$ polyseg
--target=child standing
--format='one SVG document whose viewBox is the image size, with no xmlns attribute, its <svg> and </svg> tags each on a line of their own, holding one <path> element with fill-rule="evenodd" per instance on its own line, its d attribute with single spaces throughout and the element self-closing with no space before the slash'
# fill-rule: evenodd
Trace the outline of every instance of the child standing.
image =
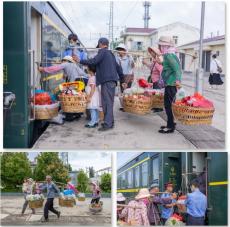
<svg viewBox="0 0 230 227">
<path fill-rule="evenodd" d="M 91 204 L 99 204 L 99 203 L 101 196 L 101 192 L 99 186 L 94 182 L 93 182 L 89 185 L 91 185 L 92 197 Z"/>
<path fill-rule="evenodd" d="M 96 71 L 96 67 L 91 65 L 87 67 L 89 68 L 88 69 L 89 79 L 85 90 L 87 95 L 87 109 L 88 109 L 90 113 L 91 119 L 85 126 L 85 127 L 90 128 L 94 128 L 98 126 L 99 118 L 99 106 L 100 108 L 99 99 L 99 90 L 97 86 L 96 85 L 96 79 L 95 75 Z"/>
</svg>

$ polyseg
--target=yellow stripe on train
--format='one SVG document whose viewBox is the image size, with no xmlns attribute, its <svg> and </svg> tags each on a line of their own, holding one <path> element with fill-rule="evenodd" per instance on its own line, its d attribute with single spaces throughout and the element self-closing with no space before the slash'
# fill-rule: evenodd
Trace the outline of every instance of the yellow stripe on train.
<svg viewBox="0 0 230 227">
<path fill-rule="evenodd" d="M 141 189 L 137 188 L 135 189 L 119 189 L 116 191 L 120 193 L 129 192 L 137 192 Z"/>
<path fill-rule="evenodd" d="M 228 181 L 222 181 L 220 182 L 209 182 L 209 186 L 213 186 L 226 185 L 228 184 Z"/>
<path fill-rule="evenodd" d="M 41 80 L 43 81 L 47 81 L 53 79 L 55 79 L 57 81 L 62 79 L 63 78 L 63 74 L 61 73 L 59 74 L 51 75 L 46 77 Z"/>
</svg>

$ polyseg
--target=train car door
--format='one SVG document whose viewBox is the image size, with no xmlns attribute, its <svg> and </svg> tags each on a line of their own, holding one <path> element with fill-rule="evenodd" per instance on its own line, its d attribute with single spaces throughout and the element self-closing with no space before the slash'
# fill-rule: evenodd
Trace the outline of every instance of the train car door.
<svg viewBox="0 0 230 227">
<path fill-rule="evenodd" d="M 227 225 L 228 223 L 228 182 L 228 159 L 227 152 L 209 152 L 207 155 L 208 180 L 208 224 L 211 225 Z"/>
<path fill-rule="evenodd" d="M 30 26 L 30 73 L 28 85 L 29 87 L 29 95 L 28 93 L 29 99 L 28 109 L 29 113 L 29 138 L 30 144 L 32 144 L 36 138 L 35 133 L 35 116 L 34 107 L 30 99 L 32 97 L 34 97 L 36 89 L 40 89 L 41 85 L 40 84 L 40 74 L 37 69 L 37 62 L 41 62 L 41 37 L 42 37 L 41 33 L 42 24 L 41 26 L 42 16 L 35 9 L 31 7 L 30 10 L 31 10 L 30 15 L 31 15 Z"/>
</svg>

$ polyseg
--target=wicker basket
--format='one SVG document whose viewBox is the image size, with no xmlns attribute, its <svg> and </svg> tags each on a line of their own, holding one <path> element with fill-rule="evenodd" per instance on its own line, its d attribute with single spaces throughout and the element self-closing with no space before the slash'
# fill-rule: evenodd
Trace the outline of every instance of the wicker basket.
<svg viewBox="0 0 230 227">
<path fill-rule="evenodd" d="M 74 200 L 67 200 L 60 198 L 59 199 L 59 206 L 66 207 L 74 207 L 76 201 Z"/>
<path fill-rule="evenodd" d="M 151 97 L 147 97 L 146 95 L 146 99 L 133 98 L 133 96 L 123 96 L 123 107 L 125 112 L 127 112 L 140 115 L 144 115 L 150 112 L 151 108 L 152 108 L 152 104 Z"/>
<path fill-rule="evenodd" d="M 29 201 L 29 208 L 34 208 L 32 209 L 41 208 L 43 207 L 43 204 L 44 200 L 38 200 L 34 201 Z"/>
<path fill-rule="evenodd" d="M 61 107 L 63 111 L 63 112 L 70 113 L 82 113 L 86 111 L 86 107 L 87 103 L 86 96 L 85 94 L 80 96 L 76 95 L 68 95 L 62 94 L 58 96 L 61 103 Z"/>
<path fill-rule="evenodd" d="M 103 204 L 100 200 L 100 203 L 96 206 L 92 204 L 89 205 L 89 208 L 91 212 L 96 212 L 94 213 L 99 212 L 101 212 L 103 208 Z"/>
<path fill-rule="evenodd" d="M 59 103 L 58 102 L 50 105 L 35 105 L 35 119 L 40 120 L 46 120 L 51 119 L 57 116 L 58 114 Z"/>
<path fill-rule="evenodd" d="M 151 96 L 152 102 L 152 108 L 159 108 L 163 109 L 164 107 L 164 96 L 162 95 L 153 95 Z"/>
<path fill-rule="evenodd" d="M 85 201 L 86 200 L 85 197 L 78 197 L 78 201 Z"/>
<path fill-rule="evenodd" d="M 172 106 L 173 113 L 175 118 L 183 124 L 188 125 L 208 125 L 212 124 L 212 120 L 215 109 L 213 108 L 200 108 L 188 106 L 184 106 L 178 105 L 174 103 Z"/>
</svg>

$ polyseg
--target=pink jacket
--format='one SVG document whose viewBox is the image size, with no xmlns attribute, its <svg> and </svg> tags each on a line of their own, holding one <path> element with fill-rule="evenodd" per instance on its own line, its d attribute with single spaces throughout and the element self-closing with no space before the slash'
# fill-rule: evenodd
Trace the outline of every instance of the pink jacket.
<svg viewBox="0 0 230 227">
<path fill-rule="evenodd" d="M 163 65 L 162 65 L 157 62 L 152 62 L 152 64 L 147 64 L 147 66 L 151 71 L 151 78 L 153 83 L 158 82 L 160 80 L 160 76 L 163 69 Z"/>
</svg>

